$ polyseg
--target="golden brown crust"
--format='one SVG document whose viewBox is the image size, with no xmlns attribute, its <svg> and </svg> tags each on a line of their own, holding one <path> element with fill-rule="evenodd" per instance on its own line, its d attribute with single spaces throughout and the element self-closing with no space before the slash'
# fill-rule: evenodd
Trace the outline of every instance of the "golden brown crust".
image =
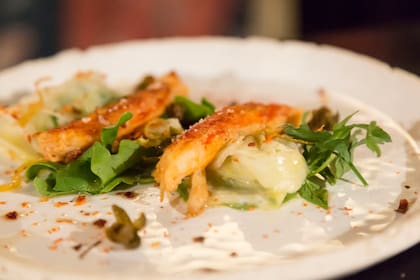
<svg viewBox="0 0 420 280">
<path fill-rule="evenodd" d="M 256 133 L 260 131 L 276 131 L 287 122 L 296 125 L 300 122 L 302 111 L 298 109 L 285 105 L 276 104 L 246 103 L 247 104 L 229 106 L 217 112 L 189 128 L 183 135 L 174 140 L 172 144 L 166 148 L 156 168 L 154 175 L 155 179 L 160 185 L 162 200 L 164 192 L 176 190 L 182 179 L 201 170 L 205 170 L 206 166 L 212 161 L 220 150 L 228 143 L 244 136 Z M 196 210 L 203 206 L 194 205 L 194 209 L 189 208 L 189 215 L 196 215 Z"/>
<path fill-rule="evenodd" d="M 106 106 L 98 109 L 82 119 L 76 120 L 66 125 L 32 135 L 32 139 L 45 159 L 54 162 L 68 162 L 74 159 L 95 142 L 100 139 L 100 131 L 105 127 L 117 123 L 121 115 L 125 112 L 131 112 L 134 116 L 118 130 L 118 139 L 124 138 L 148 121 L 161 115 L 176 95 L 187 95 L 187 89 L 177 75 L 173 72 L 164 76 L 153 83 L 145 90 L 138 91 L 132 94 Z"/>
</svg>

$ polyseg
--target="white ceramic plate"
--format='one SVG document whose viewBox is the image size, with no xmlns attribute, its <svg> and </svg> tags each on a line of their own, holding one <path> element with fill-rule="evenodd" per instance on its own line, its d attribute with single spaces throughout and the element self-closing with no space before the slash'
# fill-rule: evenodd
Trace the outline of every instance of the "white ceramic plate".
<svg viewBox="0 0 420 280">
<path fill-rule="evenodd" d="M 291 279 L 332 277 L 356 271 L 378 262 L 419 242 L 420 208 L 418 200 L 419 172 L 420 115 L 418 109 L 420 102 L 420 80 L 415 76 L 366 57 L 336 48 L 297 42 L 280 42 L 262 39 L 195 38 L 131 42 L 94 48 L 84 51 L 70 50 L 51 58 L 28 62 L 0 73 L 0 99 L 7 100 L 22 91 L 33 90 L 33 82 L 43 76 L 52 77 L 54 82 L 60 82 L 79 70 L 96 70 L 106 73 L 108 84 L 123 90 L 129 88 L 145 73 L 161 74 L 169 70 L 177 70 L 191 87 L 193 99 L 202 95 L 219 104 L 235 101 L 252 100 L 287 103 L 309 109 L 319 106 L 318 92 L 321 88 L 327 93 L 331 105 L 343 115 L 359 110 L 355 120 L 367 121 L 376 120 L 392 135 L 393 143 L 383 146 L 383 157 L 379 159 L 365 149 L 358 152 L 355 160 L 370 183 L 368 188 L 343 182 L 331 188 L 330 211 L 322 210 L 297 199 L 274 211 L 239 211 L 227 208 L 208 209 L 199 217 L 187 219 L 167 203 L 159 203 L 157 188 L 133 187 L 140 194 L 135 200 L 112 194 L 90 197 L 84 205 L 75 205 L 74 196 L 61 197 L 42 202 L 29 185 L 16 192 L 0 193 L 0 273 L 3 278 L 12 279 L 30 278 L 35 279 L 146 279 L 151 278 L 162 279 L 176 277 L 187 279 L 277 279 L 281 277 Z M 114 203 L 121 205 L 134 217 L 142 210 L 146 213 L 149 223 L 141 233 L 143 243 L 140 249 L 132 251 L 123 250 L 108 242 L 102 242 L 81 259 L 79 253 L 102 237 L 102 231 L 91 224 L 100 217 L 111 223 L 110 206 Z M 406 198 L 410 203 L 410 210 L 404 215 L 395 213 L 400 198 Z M 14 210 L 20 214 L 16 222 L 3 219 L 3 214 Z M 194 237 L 204 237 L 204 242 L 193 242 Z M 8 168 L 7 161 L 3 160 L 3 170 Z M 78 251 L 73 248 L 79 244 L 83 247 Z"/>
</svg>

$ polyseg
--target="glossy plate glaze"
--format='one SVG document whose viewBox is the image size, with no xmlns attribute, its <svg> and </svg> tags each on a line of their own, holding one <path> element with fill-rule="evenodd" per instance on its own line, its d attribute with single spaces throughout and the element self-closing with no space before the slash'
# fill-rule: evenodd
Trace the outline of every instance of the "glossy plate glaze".
<svg viewBox="0 0 420 280">
<path fill-rule="evenodd" d="M 420 118 L 417 107 L 420 102 L 420 80 L 415 76 L 372 59 L 336 48 L 299 42 L 280 42 L 263 39 L 198 38 L 138 41 L 92 48 L 85 51 L 69 50 L 47 59 L 28 62 L 0 73 L 0 99 L 7 102 L 23 92 L 34 91 L 34 81 L 42 77 L 51 77 L 51 83 L 58 83 L 80 70 L 93 70 L 105 73 L 109 84 L 115 88 L 124 91 L 130 88 L 146 73 L 161 74 L 169 70 L 177 70 L 190 86 L 192 99 L 205 96 L 219 106 L 235 101 L 253 101 L 286 103 L 308 109 L 320 106 L 320 92 L 326 94 L 330 105 L 344 116 L 358 110 L 354 121 L 366 121 L 375 120 L 391 134 L 393 142 L 384 146 L 382 158 L 377 158 L 367 150 L 360 150 L 354 158 L 369 183 L 368 187 L 342 182 L 330 188 L 330 209 L 326 211 L 296 199 L 274 211 L 240 211 L 224 207 L 207 209 L 203 214 L 195 218 L 185 219 L 177 207 L 166 202 L 160 204 L 158 189 L 152 186 L 133 186 L 131 195 L 113 193 L 89 197 L 65 196 L 47 200 L 40 198 L 29 184 L 17 191 L 0 193 L 0 275 L 6 279 L 20 279 L 29 275 L 34 279 L 163 279 L 176 277 L 180 279 L 277 279 L 281 277 L 292 279 L 333 277 L 356 271 L 396 254 L 420 241 L 419 168 Z M 120 205 L 133 217 L 142 211 L 146 213 L 148 224 L 141 232 L 142 246 L 136 250 L 125 250 L 105 240 L 101 229 L 93 224 L 100 218 L 112 223 L 113 217 L 110 211 L 112 203 Z M 410 206 L 409 211 L 403 215 L 395 212 L 401 198 L 408 199 Z M 14 164 L 4 157 L 1 162 L 3 172 L 9 170 Z M 19 217 L 13 221 L 3 218 L 9 211 L 16 211 Z"/>
</svg>

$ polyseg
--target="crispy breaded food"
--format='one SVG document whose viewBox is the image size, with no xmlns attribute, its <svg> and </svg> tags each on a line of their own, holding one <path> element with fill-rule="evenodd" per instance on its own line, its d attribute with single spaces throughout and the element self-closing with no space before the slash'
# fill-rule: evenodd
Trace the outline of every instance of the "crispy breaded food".
<svg viewBox="0 0 420 280">
<path fill-rule="evenodd" d="M 216 156 L 219 151 L 227 144 L 245 136 L 254 134 L 263 131 L 278 131 L 280 127 L 286 123 L 297 125 L 301 122 L 302 111 L 298 109 L 285 105 L 273 104 L 266 105 L 259 103 L 247 103 L 240 105 L 234 105 L 226 107 L 192 126 L 182 135 L 174 140 L 174 142 L 166 148 L 157 165 L 154 175 L 155 180 L 160 184 L 161 196 L 161 200 L 163 200 L 165 192 L 175 191 L 184 177 L 191 175 L 191 188 L 188 203 L 188 215 L 194 216 L 200 213 L 206 205 L 208 194 L 205 172 L 205 168 Z"/>
<path fill-rule="evenodd" d="M 45 159 L 54 162 L 68 162 L 76 158 L 95 142 L 100 139 L 100 134 L 102 129 L 107 126 L 117 123 L 121 115 L 125 112 L 131 112 L 134 116 L 119 129 L 117 138 L 121 139 L 129 135 L 148 121 L 161 115 L 177 95 L 187 95 L 188 90 L 176 73 L 172 72 L 149 84 L 146 89 L 137 91 L 130 95 L 122 98 L 115 102 L 96 110 L 87 116 L 81 119 L 73 121 L 66 125 L 45 131 L 33 134 L 31 140 Z"/>
</svg>

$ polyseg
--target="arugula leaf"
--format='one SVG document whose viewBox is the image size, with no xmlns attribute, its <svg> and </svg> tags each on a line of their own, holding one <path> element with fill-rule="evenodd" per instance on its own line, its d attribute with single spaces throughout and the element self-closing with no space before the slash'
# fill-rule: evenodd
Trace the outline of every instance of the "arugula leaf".
<svg viewBox="0 0 420 280">
<path fill-rule="evenodd" d="M 101 143 L 107 148 L 109 148 L 115 140 L 116 139 L 119 127 L 123 125 L 125 123 L 132 118 L 132 113 L 128 112 L 124 112 L 121 116 L 119 120 L 116 124 L 102 129 L 100 139 L 101 139 Z"/>
<path fill-rule="evenodd" d="M 47 162 L 41 162 L 33 164 L 26 172 L 26 179 L 33 180 L 37 191 L 43 195 L 51 196 L 75 193 L 81 193 L 96 194 L 110 191 L 121 184 L 132 185 L 136 183 L 150 183 L 150 171 L 151 167 L 156 161 L 147 160 L 151 157 L 155 157 L 160 155 L 162 150 L 155 147 L 148 148 L 141 146 L 138 142 L 129 140 L 122 140 L 119 144 L 118 150 L 115 154 L 111 152 L 113 142 L 115 141 L 119 127 L 131 118 L 131 113 L 124 113 L 120 118 L 117 124 L 103 129 L 101 133 L 101 142 L 96 142 L 77 159 L 65 165 Z M 141 167 L 145 173 L 134 175 L 127 172 L 134 167 Z"/>
<path fill-rule="evenodd" d="M 190 188 L 191 188 L 189 180 L 189 178 L 184 178 L 178 186 L 177 190 L 176 190 L 179 195 L 182 199 L 184 201 L 188 201 Z"/>
<path fill-rule="evenodd" d="M 307 201 L 320 206 L 325 209 L 328 209 L 328 191 L 324 188 L 326 187 L 319 184 L 318 184 L 314 178 L 310 178 L 312 179 L 306 179 L 302 186 L 298 191 L 298 194 Z"/>
<path fill-rule="evenodd" d="M 201 101 L 201 103 L 196 103 L 188 98 L 183 96 L 176 96 L 174 102 L 170 105 L 166 111 L 165 115 L 169 117 L 174 117 L 179 119 L 184 128 L 186 128 L 195 123 L 201 119 L 207 116 L 212 114 L 215 110 L 215 106 L 206 99 L 204 97 Z"/>
<path fill-rule="evenodd" d="M 391 142 L 391 137 L 373 121 L 368 124 L 348 124 L 355 112 L 332 126 L 332 130 L 313 131 L 306 123 L 305 116 L 302 124 L 298 127 L 294 127 L 290 125 L 286 125 L 284 129 L 285 134 L 294 139 L 302 142 L 303 155 L 307 163 L 309 171 L 306 180 L 298 192 L 301 197 L 308 201 L 324 208 L 328 208 L 328 194 L 325 188 L 326 182 L 333 186 L 338 179 L 342 179 L 343 175 L 351 170 L 361 183 L 366 186 L 367 182 L 353 162 L 353 154 L 356 147 L 365 145 L 379 157 L 381 153 L 379 145 L 384 143 Z"/>
</svg>

